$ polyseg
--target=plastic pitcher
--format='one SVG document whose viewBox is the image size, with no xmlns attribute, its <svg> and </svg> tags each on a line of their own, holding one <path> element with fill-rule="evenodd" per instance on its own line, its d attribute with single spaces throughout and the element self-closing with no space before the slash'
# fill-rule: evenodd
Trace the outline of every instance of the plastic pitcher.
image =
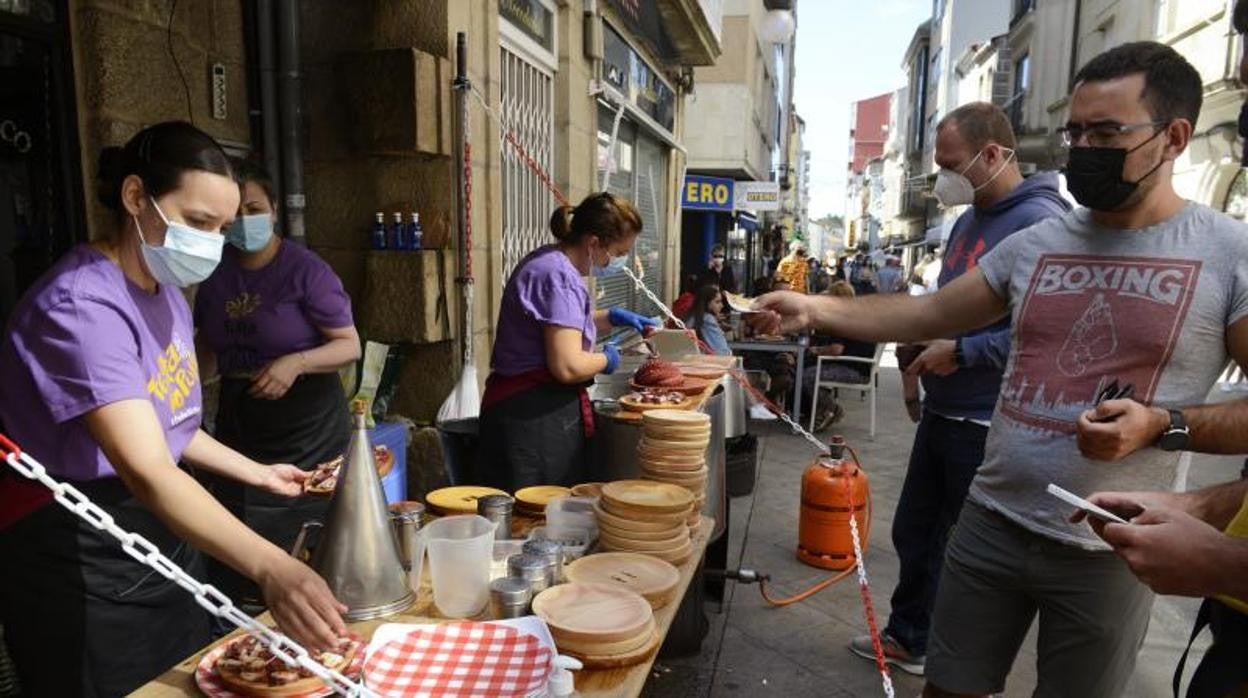
<svg viewBox="0 0 1248 698">
<path fill-rule="evenodd" d="M 484 610 L 489 600 L 489 582 L 495 526 L 492 522 L 478 515 L 458 515 L 441 518 L 427 524 L 421 533 L 425 540 L 435 605 L 440 614 L 449 618 L 466 618 L 476 616 Z"/>
</svg>

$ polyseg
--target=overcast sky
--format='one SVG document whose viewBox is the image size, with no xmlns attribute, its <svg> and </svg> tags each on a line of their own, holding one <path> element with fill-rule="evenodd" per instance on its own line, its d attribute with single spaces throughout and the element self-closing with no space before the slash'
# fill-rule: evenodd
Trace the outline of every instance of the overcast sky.
<svg viewBox="0 0 1248 698">
<path fill-rule="evenodd" d="M 904 53 L 918 25 L 930 16 L 932 0 L 806 0 L 798 6 L 795 101 L 797 113 L 806 121 L 804 148 L 811 151 L 810 216 L 812 220 L 827 214 L 844 214 L 850 106 L 852 102 L 900 88 L 905 85 L 905 74 L 901 67 Z"/>
</svg>

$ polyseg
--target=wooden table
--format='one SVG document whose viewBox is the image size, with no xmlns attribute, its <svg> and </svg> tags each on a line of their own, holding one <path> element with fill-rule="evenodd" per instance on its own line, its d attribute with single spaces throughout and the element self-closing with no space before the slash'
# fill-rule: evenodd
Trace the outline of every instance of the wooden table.
<svg viewBox="0 0 1248 698">
<path fill-rule="evenodd" d="M 630 667 L 606 670 L 584 670 L 576 673 L 576 687 L 582 696 L 609 698 L 640 695 L 655 659 L 653 654 L 648 660 Z M 130 695 L 142 698 L 160 698 L 201 695 L 194 682 L 194 671 L 201 657 L 210 648 L 204 648 Z M 692 540 L 693 552 L 689 560 L 679 567 L 680 577 L 678 592 L 673 601 L 653 614 L 660 635 L 666 637 L 681 601 L 689 587 L 708 543 L 708 538 L 714 527 L 713 520 L 703 517 L 699 530 Z M 348 624 L 351 631 L 369 638 L 376 628 L 384 623 L 409 623 L 424 624 L 446 622 L 436 617 L 427 584 L 412 607 L 392 617 Z M 267 613 L 258 619 L 263 623 L 273 624 Z"/>
</svg>

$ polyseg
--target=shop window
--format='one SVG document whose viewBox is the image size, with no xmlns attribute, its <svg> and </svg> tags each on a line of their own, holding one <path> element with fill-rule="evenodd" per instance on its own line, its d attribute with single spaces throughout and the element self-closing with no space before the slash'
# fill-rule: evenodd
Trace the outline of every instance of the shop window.
<svg viewBox="0 0 1248 698">
<path fill-rule="evenodd" d="M 81 224 L 81 188 L 76 121 L 71 98 L 73 87 L 63 4 L 43 1 L 7 5 L 0 1 L 0 326 L 4 323 L 20 295 L 68 249 L 86 236 Z"/>
</svg>

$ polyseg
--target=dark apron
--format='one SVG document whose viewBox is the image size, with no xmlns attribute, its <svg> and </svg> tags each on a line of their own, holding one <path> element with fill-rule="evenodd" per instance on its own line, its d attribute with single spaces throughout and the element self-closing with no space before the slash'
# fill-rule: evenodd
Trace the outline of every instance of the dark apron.
<svg viewBox="0 0 1248 698">
<path fill-rule="evenodd" d="M 560 384 L 538 371 L 506 379 L 492 374 L 487 384 L 480 418 L 478 460 L 473 484 L 495 487 L 509 492 L 535 485 L 575 485 L 586 481 L 588 470 L 587 438 L 593 434 L 593 411 L 587 411 L 588 400 L 583 386 Z"/>
<path fill-rule="evenodd" d="M 1172 685 L 1175 698 L 1179 696 L 1182 677 L 1191 645 L 1206 626 L 1210 627 L 1214 640 L 1193 675 L 1186 698 L 1224 698 L 1228 696 L 1248 696 L 1248 615 L 1214 599 L 1205 599 L 1200 608 L 1188 645 L 1180 659 L 1173 678 Z"/>
<path fill-rule="evenodd" d="M 209 615 L 195 603 L 193 596 L 151 569 L 129 557 L 114 539 L 77 518 L 57 504 L 48 504 L 0 532 L 0 557 L 5 563 L 0 578 L 0 623 L 25 696 L 124 696 L 178 663 L 209 642 Z M 204 580 L 203 560 L 196 550 L 178 538 L 127 490 L 119 478 L 113 477 L 75 485 L 126 530 L 143 536 L 196 579 Z"/>
<path fill-rule="evenodd" d="M 285 395 L 277 400 L 258 399 L 249 396 L 250 379 L 222 378 L 215 436 L 221 442 L 258 462 L 266 464 L 290 463 L 307 471 L 344 453 L 350 438 L 349 413 L 337 373 L 303 375 L 297 379 Z M 284 550 L 290 549 L 304 521 L 323 521 L 328 509 L 329 497 L 283 497 L 245 486 L 233 480 L 207 474 L 203 478 L 215 496 L 236 516 L 263 537 Z M 233 599 L 257 610 L 261 600 L 257 586 L 224 565 L 210 561 L 209 570 L 214 584 Z"/>
</svg>

